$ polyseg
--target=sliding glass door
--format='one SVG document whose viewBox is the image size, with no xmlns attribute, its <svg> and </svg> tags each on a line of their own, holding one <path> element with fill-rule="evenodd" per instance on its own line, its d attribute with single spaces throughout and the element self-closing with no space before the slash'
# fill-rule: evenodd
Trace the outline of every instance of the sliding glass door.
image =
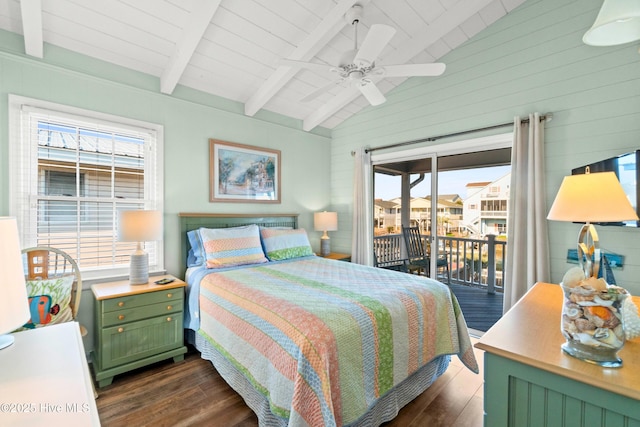
<svg viewBox="0 0 640 427">
<path fill-rule="evenodd" d="M 484 241 L 489 234 L 492 239 L 506 239 L 506 201 L 509 195 L 511 133 L 450 144 L 372 156 L 374 175 L 374 248 L 379 251 L 385 248 L 395 248 L 395 257 L 406 257 L 402 236 L 402 226 L 418 227 L 423 237 L 424 248 L 428 252 L 430 262 L 429 277 L 448 283 L 455 282 L 473 284 L 487 277 L 486 261 L 488 249 Z M 380 257 L 389 257 L 381 252 Z"/>
</svg>

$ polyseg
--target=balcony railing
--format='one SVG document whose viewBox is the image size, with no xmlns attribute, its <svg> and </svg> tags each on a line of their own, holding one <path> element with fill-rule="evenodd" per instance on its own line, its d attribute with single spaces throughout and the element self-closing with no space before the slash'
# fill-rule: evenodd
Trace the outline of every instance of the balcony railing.
<svg viewBox="0 0 640 427">
<path fill-rule="evenodd" d="M 448 275 L 439 270 L 438 279 L 445 282 L 476 287 L 485 288 L 488 293 L 503 292 L 504 288 L 503 274 L 506 258 L 506 241 L 496 240 L 495 235 L 487 235 L 485 239 L 474 239 L 445 236 L 438 236 L 439 244 L 439 255 L 445 255 L 448 261 L 449 269 Z M 391 234 L 374 237 L 374 248 L 378 259 L 391 260 L 396 259 L 400 264 L 406 253 L 402 234 Z M 423 234 L 423 247 L 430 247 L 430 235 Z"/>
<path fill-rule="evenodd" d="M 481 211 L 481 216 L 484 217 L 495 217 L 502 218 L 500 217 L 506 218 L 508 213 L 505 209 L 505 211 L 495 210 L 485 210 Z"/>
</svg>

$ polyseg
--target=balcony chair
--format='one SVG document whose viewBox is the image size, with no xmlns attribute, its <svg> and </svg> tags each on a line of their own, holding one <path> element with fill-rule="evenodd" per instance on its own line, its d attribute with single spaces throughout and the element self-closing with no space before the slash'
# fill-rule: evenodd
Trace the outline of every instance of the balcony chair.
<svg viewBox="0 0 640 427">
<path fill-rule="evenodd" d="M 423 238 L 418 227 L 403 227 L 402 228 L 404 240 L 406 245 L 408 258 L 407 269 L 412 273 L 423 274 L 429 277 L 430 273 L 430 258 L 428 250 L 423 246 Z M 446 254 L 440 255 L 439 253 L 436 264 L 439 271 L 443 271 L 446 275 L 447 283 L 450 283 L 449 263 Z"/>
<path fill-rule="evenodd" d="M 407 259 L 401 259 L 401 248 L 394 246 L 398 245 L 391 245 L 382 243 L 374 239 L 374 267 L 383 268 L 408 273 L 409 271 L 407 267 Z"/>
</svg>

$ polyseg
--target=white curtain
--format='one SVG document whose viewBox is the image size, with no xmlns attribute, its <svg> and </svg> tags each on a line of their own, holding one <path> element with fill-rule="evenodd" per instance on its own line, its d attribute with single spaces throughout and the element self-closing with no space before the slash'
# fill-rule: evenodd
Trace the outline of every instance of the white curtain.
<svg viewBox="0 0 640 427">
<path fill-rule="evenodd" d="M 536 282 L 548 282 L 550 277 L 548 235 L 547 231 L 544 158 L 544 124 L 540 119 L 539 113 L 529 115 L 528 122 L 516 117 L 514 123 L 514 139 L 511 160 L 512 167 L 507 225 L 508 234 L 504 286 L 504 312 L 508 311 Z"/>
<path fill-rule="evenodd" d="M 372 202 L 373 198 L 372 189 L 372 169 L 370 153 L 366 152 L 366 147 L 362 147 L 354 151 L 355 160 L 353 193 L 352 248 L 351 261 L 359 264 L 373 266 L 373 223 Z"/>
</svg>

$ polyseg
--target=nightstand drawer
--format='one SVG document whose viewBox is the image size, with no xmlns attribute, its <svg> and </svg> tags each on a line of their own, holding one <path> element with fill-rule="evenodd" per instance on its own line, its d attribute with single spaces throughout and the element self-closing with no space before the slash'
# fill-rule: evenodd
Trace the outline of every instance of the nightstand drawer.
<svg viewBox="0 0 640 427">
<path fill-rule="evenodd" d="M 172 288 L 170 289 L 120 297 L 105 300 L 103 304 L 103 313 L 143 306 L 146 305 L 177 300 L 182 300 L 184 295 L 184 288 Z"/>
<path fill-rule="evenodd" d="M 182 312 L 183 310 L 183 302 L 182 298 L 177 300 L 171 300 L 159 303 L 107 312 L 103 314 L 103 326 L 107 327 L 115 325 L 119 325 L 130 322 L 148 318 L 161 316 L 169 313 Z"/>
<path fill-rule="evenodd" d="M 161 353 L 183 345 L 183 314 L 179 313 L 170 313 L 165 316 L 128 323 L 123 325 L 105 328 L 100 331 L 103 346 L 101 350 L 101 370 L 121 365 Z"/>
</svg>

